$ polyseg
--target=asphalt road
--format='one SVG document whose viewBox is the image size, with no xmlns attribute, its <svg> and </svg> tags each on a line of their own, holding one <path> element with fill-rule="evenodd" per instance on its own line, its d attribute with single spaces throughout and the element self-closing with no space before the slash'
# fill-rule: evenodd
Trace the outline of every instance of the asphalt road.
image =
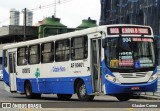
<svg viewBox="0 0 160 111">
<path fill-rule="evenodd" d="M 46 95 L 48 94 L 43 94 L 41 99 L 28 99 L 24 96 L 26 95 L 22 95 L 15 93 L 11 93 L 4 90 L 3 83 L 4 82 L 0 81 L 0 107 L 2 107 L 2 104 L 8 103 L 12 105 L 12 107 L 17 108 L 11 110 L 14 111 L 42 111 L 42 109 L 30 109 L 32 108 L 36 108 L 36 104 L 37 106 L 37 108 L 46 108 L 48 109 L 43 109 L 45 111 L 60 110 L 58 111 L 64 110 L 65 107 L 65 111 L 71 111 L 69 110 L 78 111 L 86 111 L 93 110 L 97 111 L 98 109 L 96 108 L 101 108 L 98 110 L 107 111 L 119 111 L 119 108 L 123 108 L 123 110 L 128 111 L 138 111 L 139 107 L 141 107 L 140 110 L 151 111 L 151 110 L 156 111 L 160 111 L 160 104 L 159 100 L 155 100 L 137 99 L 132 99 L 126 102 L 119 102 L 115 97 L 109 96 L 96 96 L 94 100 L 90 102 L 83 102 L 79 101 L 76 95 L 72 95 L 74 96 L 68 101 L 62 101 L 58 100 L 57 96 L 52 94 Z M 1 109 L 4 111 L 7 110 L 7 111 L 12 109 Z M 139 106 L 138 109 L 134 106 Z M 156 108 L 156 104 L 158 108 Z M 151 106 L 153 107 L 155 108 L 151 108 Z"/>
</svg>

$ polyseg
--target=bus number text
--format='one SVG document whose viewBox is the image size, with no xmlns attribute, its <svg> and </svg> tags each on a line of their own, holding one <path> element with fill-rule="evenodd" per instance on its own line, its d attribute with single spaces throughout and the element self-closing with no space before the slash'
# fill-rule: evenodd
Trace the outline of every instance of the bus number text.
<svg viewBox="0 0 160 111">
<path fill-rule="evenodd" d="M 84 63 L 71 63 L 71 68 L 75 68 L 84 67 Z"/>
</svg>

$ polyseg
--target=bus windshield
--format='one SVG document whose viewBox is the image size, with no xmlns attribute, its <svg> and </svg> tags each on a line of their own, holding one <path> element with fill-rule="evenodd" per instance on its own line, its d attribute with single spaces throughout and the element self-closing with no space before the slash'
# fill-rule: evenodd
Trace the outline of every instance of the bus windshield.
<svg viewBox="0 0 160 111">
<path fill-rule="evenodd" d="M 146 37 L 113 37 L 111 38 L 105 38 L 107 39 L 105 43 L 107 44 L 105 48 L 105 55 L 107 66 L 111 68 L 115 68 L 124 69 L 126 68 L 139 69 L 153 67 L 155 66 L 155 58 L 154 47 L 153 43 L 154 43 L 152 38 Z"/>
</svg>

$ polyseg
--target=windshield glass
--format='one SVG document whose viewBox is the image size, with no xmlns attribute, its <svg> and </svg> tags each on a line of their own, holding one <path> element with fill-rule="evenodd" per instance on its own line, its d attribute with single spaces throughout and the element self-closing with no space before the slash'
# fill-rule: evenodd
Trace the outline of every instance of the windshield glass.
<svg viewBox="0 0 160 111">
<path fill-rule="evenodd" d="M 138 69 L 143 68 L 154 67 L 155 65 L 155 56 L 154 51 L 153 40 L 152 38 L 136 37 L 117 37 L 113 38 L 113 37 L 111 38 L 107 38 L 106 42 L 107 44 L 106 48 L 105 49 L 106 60 L 108 67 L 113 68 L 131 68 Z"/>
</svg>

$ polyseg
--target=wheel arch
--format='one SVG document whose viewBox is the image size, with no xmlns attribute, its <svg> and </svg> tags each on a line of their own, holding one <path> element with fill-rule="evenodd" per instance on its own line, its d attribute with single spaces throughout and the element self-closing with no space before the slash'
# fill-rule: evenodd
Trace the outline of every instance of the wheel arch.
<svg viewBox="0 0 160 111">
<path fill-rule="evenodd" d="M 74 85 L 74 93 L 76 93 L 76 88 L 78 84 L 78 82 L 80 82 L 81 81 L 85 83 L 83 79 L 81 78 L 77 78 L 76 80 L 75 78 Z"/>
<path fill-rule="evenodd" d="M 25 87 L 27 83 L 30 83 L 31 84 L 30 80 L 28 79 L 24 81 L 24 93 L 27 93 L 25 91 Z"/>
</svg>

